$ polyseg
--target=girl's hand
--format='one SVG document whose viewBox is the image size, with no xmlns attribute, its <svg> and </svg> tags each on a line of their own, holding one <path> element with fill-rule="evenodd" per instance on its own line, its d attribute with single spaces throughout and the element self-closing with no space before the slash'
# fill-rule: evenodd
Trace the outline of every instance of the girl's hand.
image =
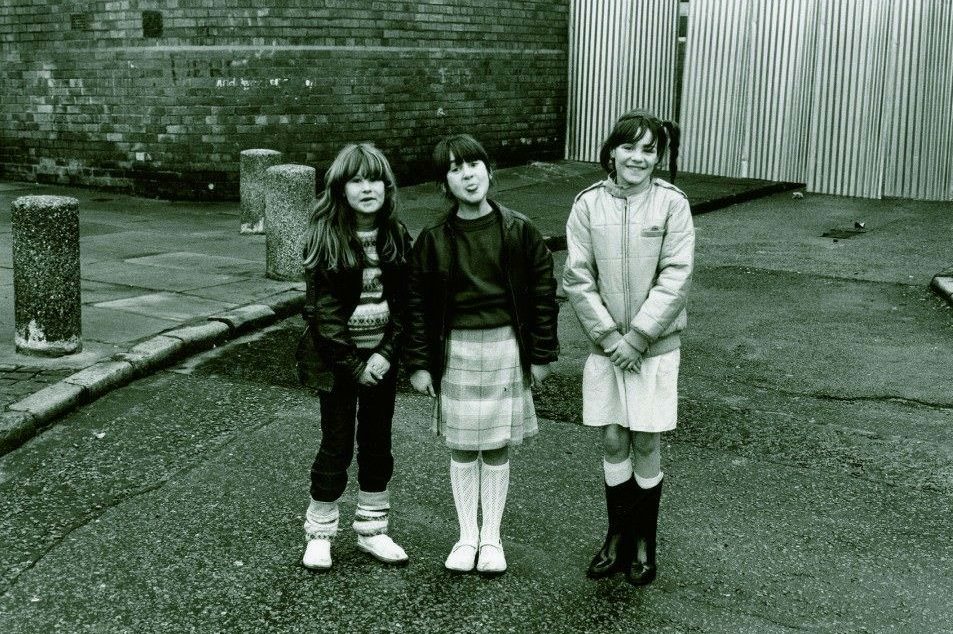
<svg viewBox="0 0 953 634">
<path fill-rule="evenodd" d="M 535 388 L 541 385 L 544 380 L 548 377 L 551 371 L 549 364 L 531 364 L 531 374 L 532 380 L 531 387 Z"/>
<path fill-rule="evenodd" d="M 366 370 L 379 381 L 382 380 L 389 370 L 391 366 L 390 362 L 384 357 L 378 353 L 373 353 L 369 358 L 366 365 Z"/>
<path fill-rule="evenodd" d="M 410 378 L 411 383 L 415 390 L 432 398 L 436 398 L 436 393 L 432 383 L 431 374 L 426 370 L 421 369 L 414 372 Z"/>
<path fill-rule="evenodd" d="M 381 379 L 371 372 L 367 364 L 358 380 L 361 385 L 368 386 L 376 386 Z"/>
<path fill-rule="evenodd" d="M 640 370 L 642 359 L 642 354 L 623 339 L 617 345 L 610 355 L 610 361 L 622 370 L 636 372 Z"/>
</svg>

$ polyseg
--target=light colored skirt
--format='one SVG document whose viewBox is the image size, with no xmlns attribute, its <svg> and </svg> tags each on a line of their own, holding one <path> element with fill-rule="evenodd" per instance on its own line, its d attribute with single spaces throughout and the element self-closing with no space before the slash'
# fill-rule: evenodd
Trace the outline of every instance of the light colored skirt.
<svg viewBox="0 0 953 634">
<path fill-rule="evenodd" d="M 433 428 L 436 434 L 444 436 L 447 446 L 452 449 L 468 450 L 495 449 L 517 444 L 538 432 L 537 420 L 531 391 L 521 365 L 518 344 L 511 326 L 487 329 L 453 329 L 449 336 L 447 357 L 439 395 L 434 407 Z"/>
<path fill-rule="evenodd" d="M 677 407 L 677 382 L 681 350 L 677 349 L 657 356 L 644 358 L 639 372 L 624 372 L 614 365 L 607 357 L 592 353 L 586 361 L 583 372 L 583 424 L 591 426 L 602 426 L 617 424 L 633 431 L 658 432 L 671 430 L 676 427 Z"/>
</svg>

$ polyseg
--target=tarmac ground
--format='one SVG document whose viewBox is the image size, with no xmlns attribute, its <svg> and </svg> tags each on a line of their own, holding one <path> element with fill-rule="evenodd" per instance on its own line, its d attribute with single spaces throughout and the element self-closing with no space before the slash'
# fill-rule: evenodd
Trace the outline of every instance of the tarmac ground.
<svg viewBox="0 0 953 634">
<path fill-rule="evenodd" d="M 561 358 L 535 398 L 541 418 L 539 437 L 514 451 L 512 481 L 502 532 L 510 569 L 500 578 L 448 574 L 441 565 L 457 533 L 447 474 L 447 451 L 429 432 L 429 400 L 401 385 L 394 424 L 393 534 L 412 557 L 407 568 L 387 569 L 356 550 L 348 523 L 354 502 L 354 477 L 342 503 L 342 530 L 334 544 L 334 569 L 317 575 L 300 567 L 308 469 L 319 439 L 316 397 L 297 386 L 289 357 L 303 326 L 293 310 L 237 325 L 217 329 L 218 347 L 189 357 L 184 343 L 152 370 L 57 418 L 57 423 L 0 458 L 0 631 L 141 632 L 488 632 L 953 632 L 953 506 L 953 400 L 946 377 L 953 376 L 953 308 L 928 288 L 937 271 L 949 270 L 949 204 L 893 200 L 877 201 L 781 192 L 696 217 L 696 265 L 679 377 L 679 426 L 663 437 L 664 490 L 660 520 L 659 579 L 636 590 L 619 577 L 592 583 L 582 572 L 606 530 L 599 448 L 594 431 L 580 425 L 580 377 L 588 346 L 564 302 L 559 323 Z M 519 175 L 499 174 L 499 199 L 558 229 L 559 221 L 544 214 L 566 214 L 574 186 Z M 202 245 L 237 240 L 237 214 L 206 208 L 217 228 L 169 253 L 204 253 Z M 409 211 L 432 199 L 435 214 L 443 203 L 428 188 L 404 195 Z M 301 294 L 295 288 L 237 299 L 229 311 L 282 294 Z M 187 338 L 182 321 L 147 337 Z M 583 171 L 559 177 L 589 180 L 583 165 L 555 166 Z M 554 167 L 529 166 L 531 175 Z"/>
</svg>

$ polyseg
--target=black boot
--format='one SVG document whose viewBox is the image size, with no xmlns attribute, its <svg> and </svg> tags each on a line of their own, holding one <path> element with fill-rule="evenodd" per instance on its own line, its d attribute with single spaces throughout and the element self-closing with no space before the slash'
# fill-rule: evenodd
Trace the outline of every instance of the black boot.
<svg viewBox="0 0 953 634">
<path fill-rule="evenodd" d="M 657 524 L 662 484 L 661 480 L 656 486 L 649 489 L 642 489 L 636 485 L 633 521 L 630 530 L 633 534 L 634 542 L 633 556 L 630 565 L 626 571 L 626 578 L 629 583 L 639 586 L 651 583 L 656 577 L 656 560 Z"/>
<path fill-rule="evenodd" d="M 605 491 L 608 515 L 608 531 L 604 543 L 589 565 L 587 573 L 588 577 L 595 579 L 606 577 L 618 571 L 628 569 L 632 557 L 633 543 L 631 533 L 628 529 L 632 522 L 632 513 L 631 504 L 634 491 L 638 488 L 633 477 L 627 481 L 615 486 L 605 486 Z"/>
</svg>

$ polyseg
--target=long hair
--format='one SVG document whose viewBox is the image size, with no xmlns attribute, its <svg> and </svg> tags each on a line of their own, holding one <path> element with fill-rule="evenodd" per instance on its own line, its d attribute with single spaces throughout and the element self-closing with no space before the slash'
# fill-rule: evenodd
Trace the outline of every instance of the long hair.
<svg viewBox="0 0 953 634">
<path fill-rule="evenodd" d="M 325 174 L 324 183 L 325 188 L 317 199 L 311 214 L 304 238 L 303 263 L 306 271 L 321 267 L 331 270 L 356 267 L 363 262 L 363 253 L 356 239 L 356 214 L 347 202 L 345 190 L 346 183 L 356 176 L 383 181 L 385 186 L 385 199 L 382 207 L 375 215 L 376 227 L 385 233 L 383 248 L 379 254 L 381 261 L 393 260 L 399 256 L 391 229 L 397 204 L 397 194 L 396 181 L 391 168 L 384 154 L 372 144 L 366 142 L 346 145 L 338 154 Z"/>
<path fill-rule="evenodd" d="M 602 145 L 599 157 L 602 166 L 610 176 L 614 176 L 615 172 L 614 161 L 610 155 L 612 150 L 623 144 L 638 141 L 646 131 L 650 132 L 655 141 L 660 162 L 669 151 L 669 167 L 670 179 L 674 184 L 677 174 L 677 160 L 680 143 L 680 131 L 678 126 L 674 121 L 663 120 L 644 110 L 637 109 L 628 111 L 619 118 L 611 132 Z"/>
<path fill-rule="evenodd" d="M 483 161 L 492 182 L 492 170 L 489 157 L 484 147 L 472 136 L 468 134 L 455 134 L 446 137 L 439 141 L 434 148 L 432 155 L 432 177 L 435 183 L 440 185 L 446 197 L 452 202 L 456 200 L 451 192 L 447 183 L 447 176 L 451 166 L 455 163 L 477 161 Z"/>
</svg>

